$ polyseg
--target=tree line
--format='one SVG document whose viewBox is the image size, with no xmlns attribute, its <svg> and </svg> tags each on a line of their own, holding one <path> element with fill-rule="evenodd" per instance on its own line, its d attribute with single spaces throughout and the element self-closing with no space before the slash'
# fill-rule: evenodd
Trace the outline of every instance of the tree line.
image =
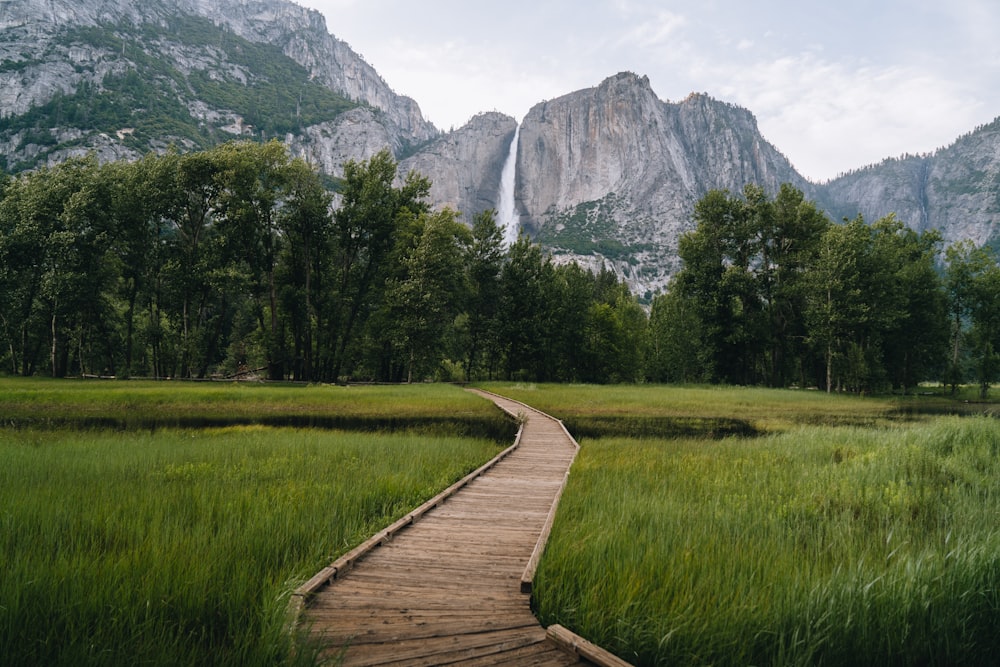
<svg viewBox="0 0 1000 667">
<path fill-rule="evenodd" d="M 507 248 L 493 211 L 480 212 L 470 230 L 452 210 L 432 211 L 425 201 L 431 184 L 415 172 L 397 179 L 397 164 L 387 151 L 345 166 L 336 207 L 316 172 L 277 143 L 232 142 L 201 153 L 151 155 L 139 161 L 102 164 L 87 157 L 0 182 L 0 362 L 5 372 L 24 375 L 207 378 L 256 374 L 275 380 L 323 381 L 506 378 L 600 382 L 641 380 L 646 315 L 625 286 L 610 271 L 594 275 L 574 265 L 557 266 L 525 237 Z"/>
<path fill-rule="evenodd" d="M 710 192 L 698 202 L 693 213 L 697 228 L 680 238 L 679 252 L 683 265 L 666 294 L 656 297 L 651 309 L 647 376 L 658 381 L 701 382 L 810 387 L 850 392 L 910 391 L 922 381 L 939 380 L 955 386 L 975 378 L 984 397 L 1000 368 L 1000 268 L 992 251 L 964 242 L 948 247 L 942 258 L 942 236 L 933 230 L 917 233 L 891 215 L 869 224 L 861 216 L 835 225 L 796 189 L 786 183 L 772 200 L 760 187 L 747 186 L 740 197 L 721 191 Z"/>
<path fill-rule="evenodd" d="M 334 196 L 313 169 L 277 143 L 233 142 L 203 152 L 151 154 L 138 161 L 100 164 L 93 158 L 78 159 L 0 181 L 0 372 L 23 375 L 193 378 L 257 376 L 310 382 L 508 379 L 595 382 L 710 382 L 862 392 L 911 390 L 923 380 L 977 381 L 984 395 L 1000 371 L 1000 266 L 991 250 L 964 242 L 943 250 L 939 233 L 912 231 L 892 215 L 869 224 L 861 217 L 835 224 L 799 191 L 787 184 L 773 197 L 751 184 L 739 195 L 711 190 L 694 206 L 694 229 L 678 240 L 682 269 L 646 312 L 611 270 L 592 273 L 574 264 L 558 265 L 526 236 L 507 247 L 493 211 L 483 211 L 466 227 L 452 209 L 430 210 L 428 179 L 412 172 L 401 177 L 389 151 L 346 164 Z"/>
</svg>

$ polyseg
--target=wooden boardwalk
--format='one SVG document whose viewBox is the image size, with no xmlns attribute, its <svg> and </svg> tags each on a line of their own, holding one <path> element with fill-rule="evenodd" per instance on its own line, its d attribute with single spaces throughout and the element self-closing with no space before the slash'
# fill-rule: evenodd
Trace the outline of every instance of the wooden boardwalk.
<svg viewBox="0 0 1000 667">
<path fill-rule="evenodd" d="M 295 593 L 297 623 L 320 641 L 327 656 L 341 656 L 344 665 L 511 665 L 626 664 L 560 628 L 543 629 L 529 610 L 530 583 L 561 491 L 578 447 L 559 422 L 514 401 L 489 395 L 503 410 L 526 417 L 515 445 L 452 489 L 328 567 Z"/>
</svg>

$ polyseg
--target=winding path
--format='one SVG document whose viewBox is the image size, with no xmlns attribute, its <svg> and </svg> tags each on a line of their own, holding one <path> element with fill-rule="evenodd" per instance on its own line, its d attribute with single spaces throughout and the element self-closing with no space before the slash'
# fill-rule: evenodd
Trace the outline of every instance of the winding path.
<svg viewBox="0 0 1000 667">
<path fill-rule="evenodd" d="M 292 598 L 296 621 L 321 643 L 325 655 L 341 656 L 344 665 L 564 665 L 584 663 L 611 665 L 627 664 L 558 626 L 542 629 L 529 607 L 531 582 L 561 491 L 578 447 L 559 421 L 512 400 L 480 392 L 507 412 L 524 418 L 516 443 L 491 462 L 311 578 Z"/>
</svg>

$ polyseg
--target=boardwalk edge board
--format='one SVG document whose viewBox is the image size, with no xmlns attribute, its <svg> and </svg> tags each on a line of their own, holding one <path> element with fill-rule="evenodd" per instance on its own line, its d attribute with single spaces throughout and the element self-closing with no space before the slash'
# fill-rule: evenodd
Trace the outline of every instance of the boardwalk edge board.
<svg viewBox="0 0 1000 667">
<path fill-rule="evenodd" d="M 548 640 L 564 651 L 579 658 L 584 659 L 600 667 L 632 667 L 631 663 L 621 659 L 608 651 L 577 635 L 559 624 L 554 624 L 545 629 Z"/>
<path fill-rule="evenodd" d="M 485 464 L 469 474 L 394 523 L 371 537 L 321 570 L 295 590 L 291 595 L 288 614 L 289 618 L 288 624 L 289 630 L 294 630 L 297 625 L 303 608 L 316 593 L 353 567 L 354 563 L 373 550 L 391 540 L 393 536 L 422 517 L 465 486 L 492 468 L 520 446 L 523 429 L 523 425 L 518 428 L 514 443 Z"/>
<path fill-rule="evenodd" d="M 475 390 L 480 393 L 485 394 L 520 404 L 529 410 L 557 422 L 564 433 L 574 447 L 575 452 L 555 498 L 521 580 L 521 593 L 531 595 L 533 587 L 533 580 L 552 529 L 557 509 L 569 477 L 572 465 L 580 448 L 579 444 L 566 427 L 563 421 L 548 414 L 514 399 L 483 390 Z M 633 667 L 630 663 L 558 624 L 553 624 L 546 629 L 546 639 L 565 652 L 600 667 Z"/>
<path fill-rule="evenodd" d="M 569 432 L 562 421 L 544 413 L 537 411 L 541 414 L 550 418 L 557 422 L 566 436 L 574 447 L 574 454 L 551 507 L 550 511 L 539 537 L 534 550 L 523 573 L 520 586 L 523 594 L 531 595 L 533 587 L 533 580 L 548 540 L 555 518 L 556 512 L 564 490 L 568 481 L 571 468 L 580 449 L 579 445 L 575 439 Z"/>
</svg>

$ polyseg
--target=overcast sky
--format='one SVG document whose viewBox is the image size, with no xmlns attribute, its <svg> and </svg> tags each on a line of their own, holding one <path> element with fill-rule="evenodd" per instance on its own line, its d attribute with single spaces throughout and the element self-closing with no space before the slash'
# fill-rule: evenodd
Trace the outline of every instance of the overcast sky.
<svg viewBox="0 0 1000 667">
<path fill-rule="evenodd" d="M 443 130 L 460 127 L 475 113 L 497 110 L 521 120 L 533 104 L 597 84 L 621 70 L 648 76 L 655 92 L 665 101 L 679 101 L 695 91 L 748 108 L 757 118 L 764 137 L 785 154 L 802 174 L 817 182 L 895 155 L 932 151 L 1000 115 L 1000 1 L 991 0 L 511 0 L 496 2 L 453 0 L 297 0 L 324 13 L 329 30 L 369 61 L 395 91 L 415 99 L 428 119 Z"/>
</svg>

